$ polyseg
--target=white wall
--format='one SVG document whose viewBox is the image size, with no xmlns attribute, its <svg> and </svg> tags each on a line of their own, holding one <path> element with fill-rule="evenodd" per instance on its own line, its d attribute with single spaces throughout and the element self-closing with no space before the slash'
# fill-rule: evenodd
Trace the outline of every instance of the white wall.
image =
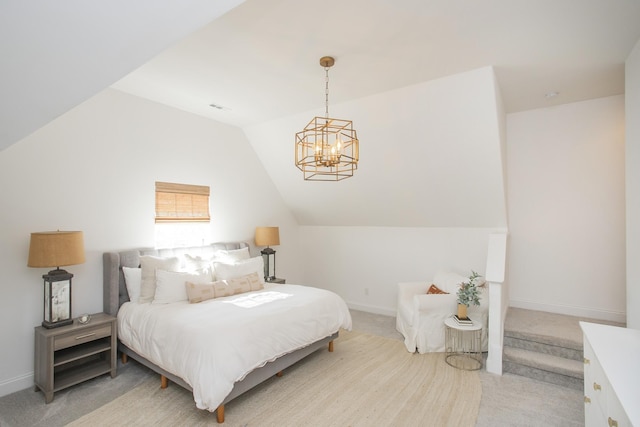
<svg viewBox="0 0 640 427">
<path fill-rule="evenodd" d="M 0 232 L 0 269 L 3 273 L 0 303 L 0 395 L 31 386 L 33 369 L 33 328 L 42 322 L 42 276 L 47 270 L 26 267 L 30 232 L 56 229 L 84 231 L 87 263 L 66 268 L 73 274 L 73 310 L 75 315 L 102 311 L 102 251 L 154 245 L 154 184 L 156 180 L 204 185 L 211 187 L 211 241 L 238 240 L 252 241 L 255 227 L 259 225 L 280 225 L 282 246 L 278 247 L 278 270 L 292 279 L 300 278 L 302 270 L 297 262 L 298 244 L 297 225 L 240 129 L 176 110 L 112 90 L 106 90 L 18 143 L 0 152 L 0 193 L 2 197 Z"/>
<path fill-rule="evenodd" d="M 625 71 L 626 81 L 625 87 L 626 135 L 626 185 L 627 251 L 627 326 L 640 330 L 640 40 L 627 58 Z"/>
<path fill-rule="evenodd" d="M 332 290 L 340 294 L 351 308 L 395 316 L 397 296 L 397 283 L 404 281 L 430 281 L 439 269 L 459 272 L 466 276 L 473 270 L 485 275 L 489 234 L 494 230 L 482 228 L 343 227 L 329 227 L 301 226 L 300 231 L 300 247 L 304 256 L 304 283 Z"/>
<path fill-rule="evenodd" d="M 392 315 L 396 312 L 396 286 L 399 281 L 430 280 L 438 269 L 453 268 L 466 276 L 472 269 L 484 274 L 489 232 L 506 228 L 506 209 L 504 179 L 504 118 L 499 90 L 492 67 L 487 67 L 331 106 L 329 116 L 352 119 L 360 140 L 360 165 L 354 177 L 339 183 L 304 182 L 300 171 L 293 164 L 294 135 L 318 112 L 310 112 L 255 125 L 245 129 L 247 136 L 301 226 L 300 243 L 303 255 L 304 283 L 333 290 L 340 294 L 352 308 Z"/>
<path fill-rule="evenodd" d="M 508 208 L 510 243 L 508 252 L 510 297 L 513 306 L 621 321 L 625 321 L 625 220 L 624 145 L 624 96 L 605 98 L 512 114 L 507 117 Z"/>
<path fill-rule="evenodd" d="M 303 180 L 302 172 L 295 167 L 293 158 L 295 135 L 316 115 L 324 115 L 324 111 L 313 111 L 252 126 L 244 130 L 275 184 L 300 224 L 312 226 L 431 227 L 506 227 L 500 119 L 497 104 L 499 100 L 494 73 L 490 66 L 474 70 L 330 106 L 329 116 L 352 120 L 360 142 L 360 163 L 353 177 L 340 182 L 311 182 Z M 319 87 L 319 103 L 323 99 Z"/>
</svg>

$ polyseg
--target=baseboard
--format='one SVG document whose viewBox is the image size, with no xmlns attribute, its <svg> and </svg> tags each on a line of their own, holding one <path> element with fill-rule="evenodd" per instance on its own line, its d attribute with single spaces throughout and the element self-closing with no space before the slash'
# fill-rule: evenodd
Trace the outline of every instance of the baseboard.
<svg viewBox="0 0 640 427">
<path fill-rule="evenodd" d="M 376 314 L 384 315 L 394 317 L 396 316 L 396 309 L 391 309 L 375 306 L 368 305 L 349 302 L 347 300 L 347 306 L 351 309 Z"/>
<path fill-rule="evenodd" d="M 33 372 L 1 382 L 0 383 L 0 397 L 19 391 L 23 390 L 30 387 L 34 387 L 34 376 Z"/>
<path fill-rule="evenodd" d="M 605 310 L 557 304 L 542 303 L 533 301 L 511 299 L 509 305 L 513 307 L 548 312 L 568 315 L 602 320 L 626 324 L 626 313 L 622 312 L 616 312 Z"/>
</svg>

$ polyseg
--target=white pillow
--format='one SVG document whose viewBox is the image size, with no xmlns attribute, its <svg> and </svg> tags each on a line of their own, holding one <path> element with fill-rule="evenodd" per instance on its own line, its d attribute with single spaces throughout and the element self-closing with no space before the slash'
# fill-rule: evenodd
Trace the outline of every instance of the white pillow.
<svg viewBox="0 0 640 427">
<path fill-rule="evenodd" d="M 156 286 L 156 270 L 174 271 L 178 271 L 180 267 L 180 261 L 178 257 L 165 258 L 147 255 L 148 256 L 140 256 L 141 272 L 141 288 L 140 295 L 138 299 L 138 303 L 145 303 L 152 302 L 154 298 Z"/>
<path fill-rule="evenodd" d="M 130 302 L 138 302 L 140 294 L 141 288 L 141 268 L 136 268 L 126 267 L 122 267 L 125 283 Z"/>
<path fill-rule="evenodd" d="M 156 272 L 156 286 L 154 298 L 152 304 L 165 304 L 188 300 L 187 291 L 185 285 L 187 281 L 196 284 L 208 283 L 211 280 L 208 274 L 202 275 L 179 272 L 167 271 L 158 269 Z"/>
<path fill-rule="evenodd" d="M 204 257 L 185 254 L 185 271 L 189 273 L 196 274 L 209 274 L 210 280 L 214 279 L 212 262 L 212 258 L 204 258 Z"/>
<path fill-rule="evenodd" d="M 248 246 L 243 248 L 234 250 L 222 250 L 216 251 L 214 261 L 218 262 L 227 263 L 233 263 L 238 261 L 250 259 L 250 255 Z"/>
<path fill-rule="evenodd" d="M 214 262 L 215 275 L 217 280 L 223 280 L 232 279 L 248 275 L 252 273 L 257 273 L 261 283 L 264 284 L 264 264 L 262 256 L 258 256 L 250 259 L 238 261 L 231 263 Z"/>
</svg>

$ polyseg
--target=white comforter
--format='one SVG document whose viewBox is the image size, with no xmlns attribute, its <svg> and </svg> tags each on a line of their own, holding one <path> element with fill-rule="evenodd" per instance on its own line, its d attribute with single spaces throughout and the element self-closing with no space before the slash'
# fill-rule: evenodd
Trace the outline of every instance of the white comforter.
<svg viewBox="0 0 640 427">
<path fill-rule="evenodd" d="M 342 328 L 351 330 L 351 318 L 345 302 L 335 293 L 321 289 L 297 285 L 268 285 L 264 290 L 211 300 L 196 304 L 181 302 L 169 304 L 150 304 L 124 303 L 118 313 L 118 337 L 125 345 L 164 369 L 182 378 L 192 387 L 197 408 L 214 411 L 231 391 L 235 382 L 243 379 L 249 372 L 277 358 L 332 334 Z"/>
</svg>

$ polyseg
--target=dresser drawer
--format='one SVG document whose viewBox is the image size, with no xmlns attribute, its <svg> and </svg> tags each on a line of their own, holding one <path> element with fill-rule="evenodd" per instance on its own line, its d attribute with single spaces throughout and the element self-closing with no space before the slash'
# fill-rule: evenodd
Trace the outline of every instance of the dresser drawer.
<svg viewBox="0 0 640 427">
<path fill-rule="evenodd" d="M 584 349 L 584 390 L 586 399 L 584 404 L 598 407 L 596 412 L 603 415 L 598 420 L 607 419 L 603 416 L 606 412 L 606 396 L 610 387 L 600 364 L 588 340 L 585 338 L 583 343 Z M 587 410 L 586 405 L 584 410 Z M 599 425 L 597 422 L 595 425 Z"/>
<path fill-rule="evenodd" d="M 99 325 L 95 327 L 85 327 L 80 330 L 74 331 L 55 337 L 54 344 L 54 350 L 58 350 L 106 337 L 112 336 L 112 329 L 110 324 L 106 324 L 104 325 Z"/>
<path fill-rule="evenodd" d="M 638 395 L 640 380 L 640 370 L 637 363 L 640 352 L 640 330 L 629 329 L 621 327 L 579 321 L 584 334 L 584 353 L 585 427 L 598 426 L 623 427 L 640 426 L 640 414 L 638 403 Z"/>
</svg>

